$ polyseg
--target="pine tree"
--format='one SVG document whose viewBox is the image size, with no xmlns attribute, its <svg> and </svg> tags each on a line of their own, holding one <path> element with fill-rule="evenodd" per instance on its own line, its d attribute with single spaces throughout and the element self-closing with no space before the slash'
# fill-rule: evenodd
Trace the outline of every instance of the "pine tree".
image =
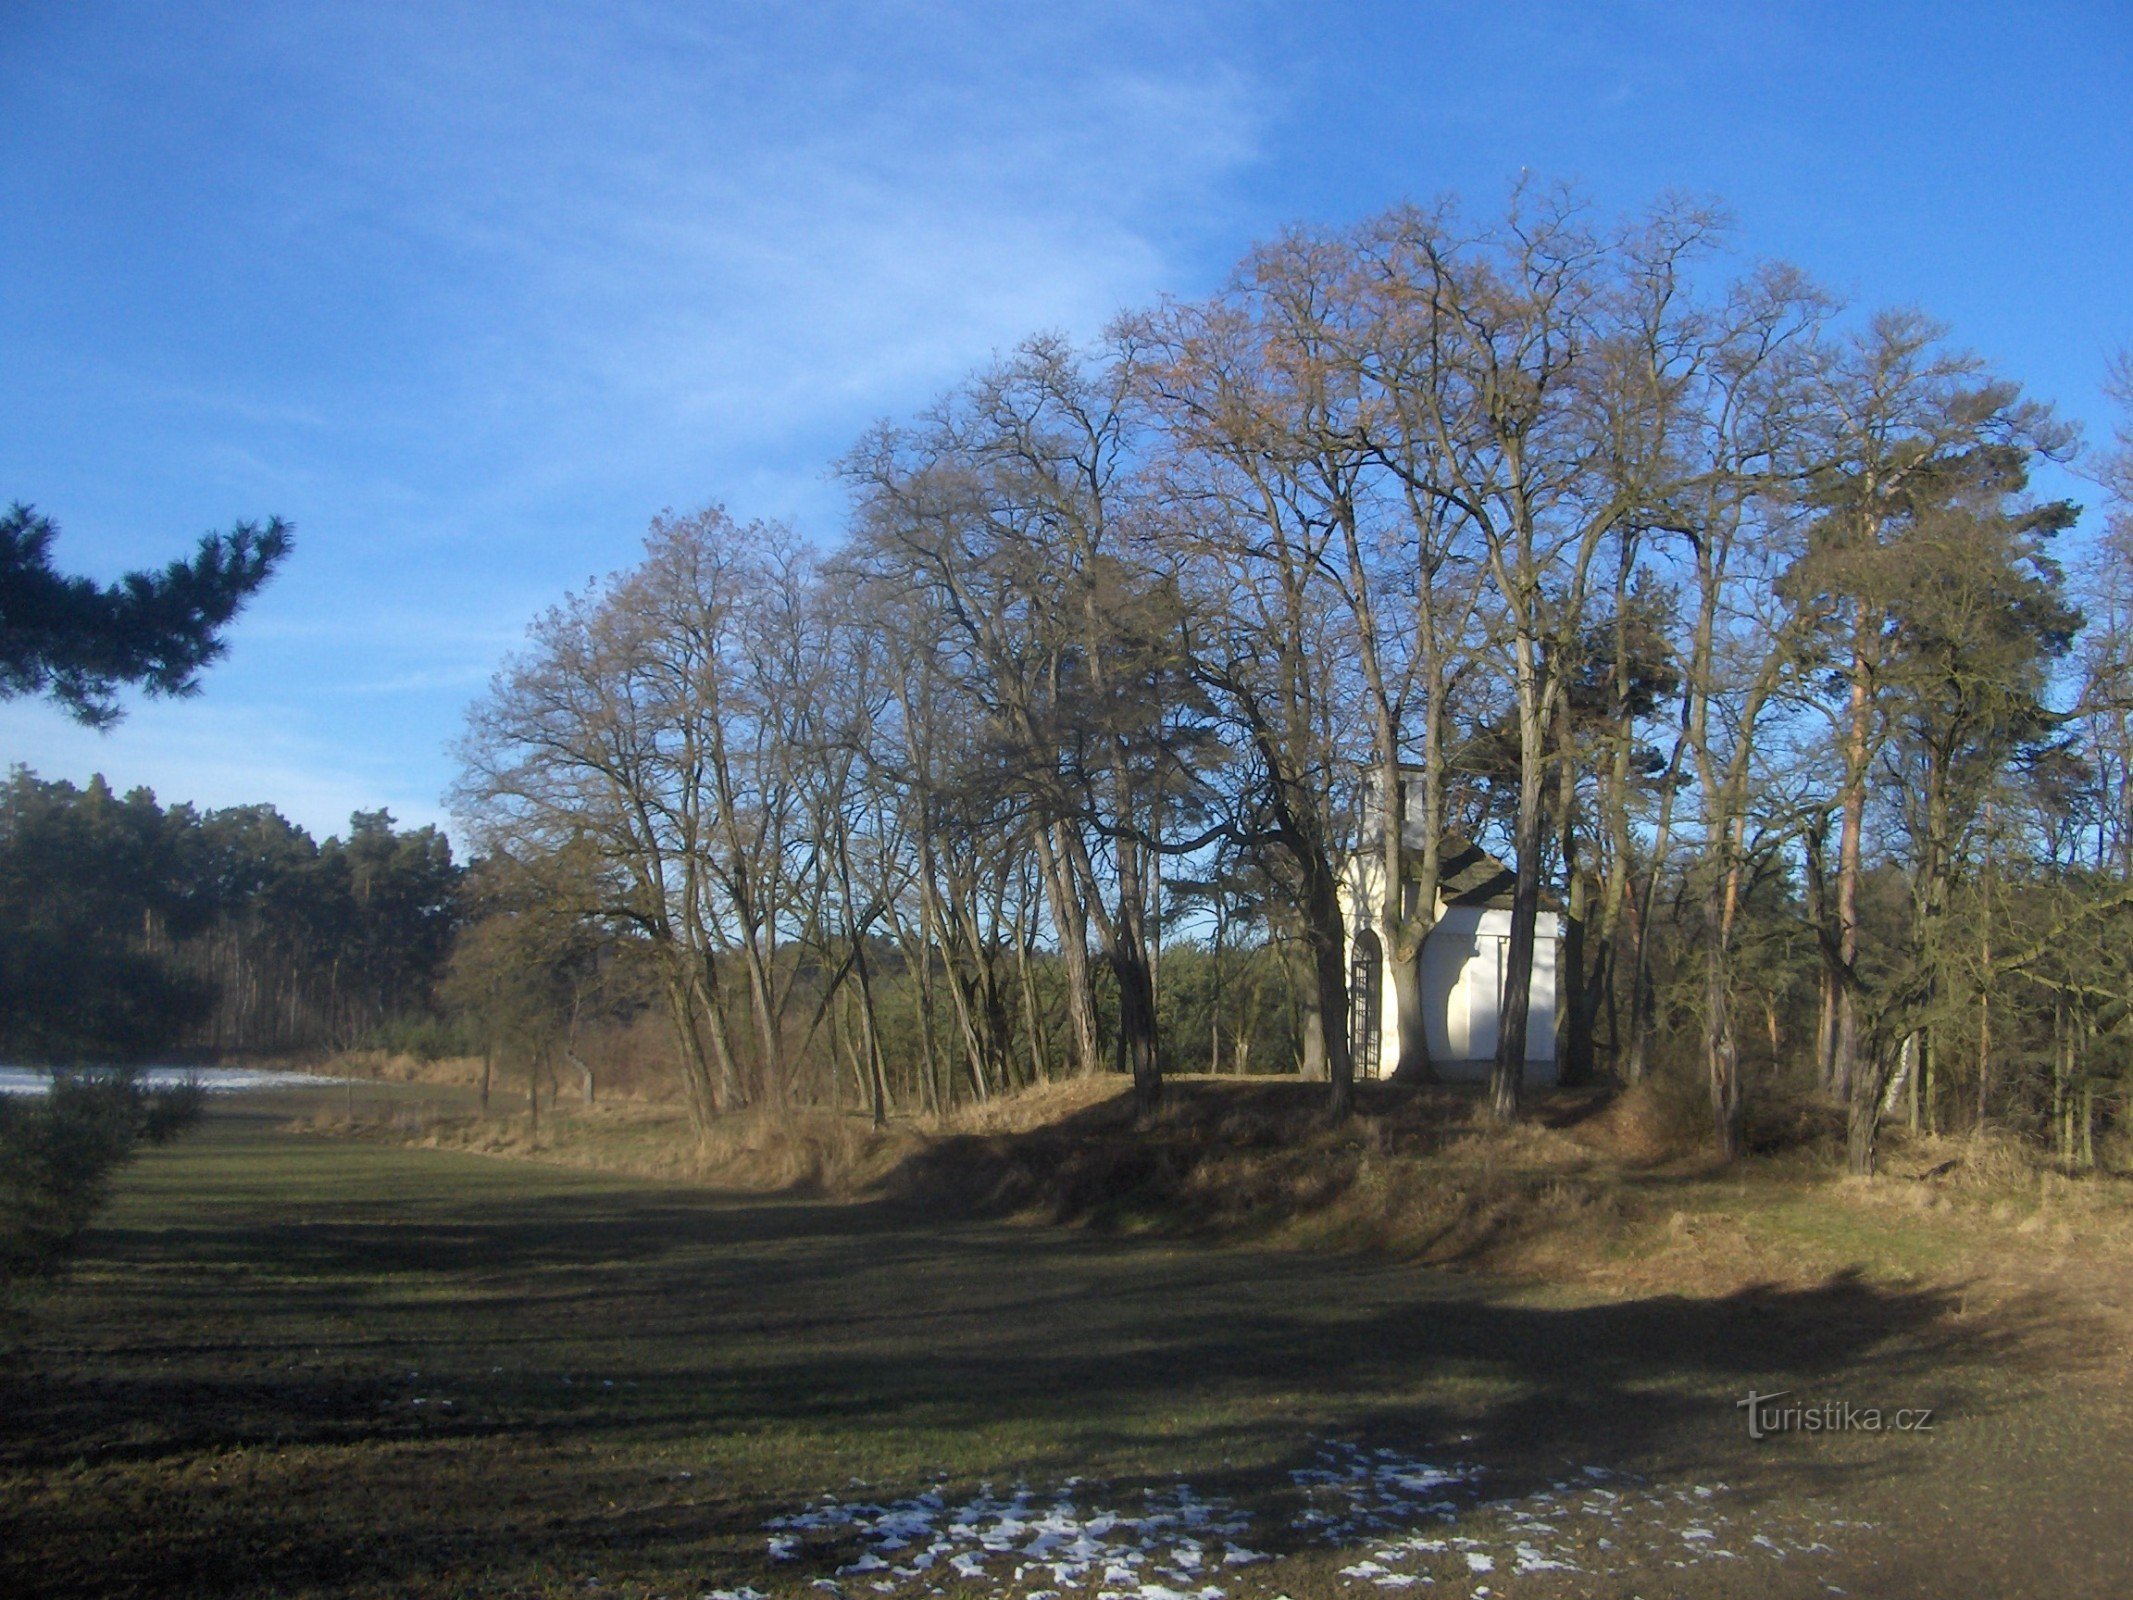
<svg viewBox="0 0 2133 1600">
<path fill-rule="evenodd" d="M 109 586 L 55 571 L 50 557 L 57 527 L 31 507 L 18 501 L 0 519 L 0 700 L 30 695 L 48 696 L 89 727 L 109 728 L 122 714 L 113 697 L 121 685 L 137 685 L 153 696 L 184 696 L 196 692 L 199 672 L 227 649 L 221 631 L 268 579 L 292 546 L 292 528 L 277 517 L 263 525 L 240 523 L 229 533 L 204 535 L 191 559 L 174 560 L 159 572 L 131 571 Z"/>
</svg>

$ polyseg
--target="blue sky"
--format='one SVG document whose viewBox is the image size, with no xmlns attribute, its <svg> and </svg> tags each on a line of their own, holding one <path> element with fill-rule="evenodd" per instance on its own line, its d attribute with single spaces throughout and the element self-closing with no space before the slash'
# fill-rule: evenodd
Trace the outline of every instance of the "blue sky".
<svg viewBox="0 0 2133 1600">
<path fill-rule="evenodd" d="M 442 821 L 450 737 L 525 623 L 569 588 L 629 562 L 651 514 L 715 501 L 834 540 L 844 508 L 827 466 L 872 419 L 905 413 L 1031 331 L 1095 332 L 1121 307 L 1212 288 L 1249 243 L 1292 221 L 1347 222 L 1399 200 L 1457 192 L 1487 210 L 1520 171 L 1580 182 L 1603 208 L 1632 209 L 1671 189 L 1725 200 L 1743 253 L 1789 257 L 1859 306 L 1913 303 L 2102 438 L 2106 357 L 2133 337 L 2133 6 L 2089 4 L 895 4 L 96 4 L 14 0 L 0 8 L 0 357 L 0 497 L 29 499 L 61 524 L 61 564 L 105 576 L 176 554 L 200 531 L 276 512 L 298 524 L 300 548 L 193 701 L 143 704 L 101 737 L 30 701 L 0 705 L 0 758 L 210 805 L 267 800 L 323 835 L 359 806 Z"/>
</svg>

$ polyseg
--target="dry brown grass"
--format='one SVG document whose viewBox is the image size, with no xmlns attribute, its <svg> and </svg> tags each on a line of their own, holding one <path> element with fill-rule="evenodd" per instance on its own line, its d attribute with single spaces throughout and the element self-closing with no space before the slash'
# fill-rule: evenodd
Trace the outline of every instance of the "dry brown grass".
<svg viewBox="0 0 2133 1600">
<path fill-rule="evenodd" d="M 479 1087 L 482 1065 L 479 1056 L 427 1060 L 410 1055 L 382 1050 L 353 1050 L 334 1055 L 320 1064 L 317 1070 L 334 1077 L 350 1077 L 369 1082 L 469 1087 Z"/>
<path fill-rule="evenodd" d="M 1828 1106 L 1768 1096 L 1750 1124 L 1751 1158 L 1727 1167 L 1714 1162 L 1696 1087 L 1659 1079 L 1624 1092 L 1564 1091 L 1534 1096 L 1529 1119 L 1508 1129 L 1491 1125 L 1475 1091 L 1362 1085 L 1355 1117 L 1335 1125 L 1323 1117 L 1323 1087 L 1290 1080 L 1171 1079 L 1161 1110 L 1143 1118 L 1117 1077 L 1050 1083 L 931 1119 L 901 1119 L 878 1131 L 857 1113 L 797 1107 L 733 1115 L 698 1142 L 678 1107 L 628 1102 L 544 1112 L 538 1140 L 522 1115 L 498 1119 L 404 1107 L 351 1130 L 366 1137 L 710 1184 L 721 1189 L 881 1200 L 941 1217 L 981 1216 L 1308 1250 L 1349 1252 L 1639 1293 L 1726 1294 L 1752 1285 L 1816 1283 L 1849 1271 L 1891 1281 L 2035 1277 L 2032 1267 L 2083 1249 L 2133 1256 L 2133 1185 L 2054 1174 L 2013 1137 L 1952 1140 L 1889 1135 L 1883 1179 L 1860 1184 L 1841 1173 L 1841 1125 Z"/>
<path fill-rule="evenodd" d="M 1183 1079 L 1170 1082 L 1162 1110 L 1143 1119 L 1124 1090 L 1087 1085 L 1045 1091 L 1042 1103 L 997 1103 L 970 1125 L 939 1129 L 890 1172 L 882 1191 L 908 1203 L 950 1213 L 1011 1216 L 1084 1226 L 1387 1254 L 1413 1260 L 1512 1269 L 1538 1264 L 1547 1241 L 1575 1236 L 1583 1252 L 1615 1242 L 1634 1215 L 1619 1180 L 1627 1165 L 1608 1148 L 1623 1141 L 1613 1124 L 1592 1126 L 1595 1096 L 1551 1096 L 1537 1122 L 1499 1130 L 1483 1123 L 1475 1096 L 1451 1090 L 1407 1091 L 1365 1086 L 1355 1119 L 1338 1125 L 1324 1120 L 1320 1087 L 1290 1082 Z M 1648 1164 L 1671 1158 L 1651 1149 Z"/>
</svg>

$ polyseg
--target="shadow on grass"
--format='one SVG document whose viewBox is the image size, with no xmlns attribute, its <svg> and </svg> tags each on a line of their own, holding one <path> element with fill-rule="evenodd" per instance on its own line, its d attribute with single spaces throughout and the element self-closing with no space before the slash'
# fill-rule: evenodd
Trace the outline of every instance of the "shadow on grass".
<svg viewBox="0 0 2133 1600">
<path fill-rule="evenodd" d="M 1450 1275 L 1347 1258 L 1208 1250 L 988 1224 L 928 1222 L 908 1207 L 726 1199 L 646 1186 L 556 1187 L 534 1168 L 475 1198 L 454 1195 L 420 1156 L 379 1152 L 362 1168 L 390 1203 L 359 1193 L 290 1221 L 267 1202 L 161 1228 L 138 1216 L 97 1236 L 91 1279 L 49 1307 L 0 1380 L 0 1474 L 17 1486 L 0 1518 L 0 1586 L 11 1592 L 227 1593 L 463 1584 L 476 1572 L 535 1587 L 616 1560 L 673 1578 L 715 1550 L 729 1572 L 771 1517 L 861 1471 L 903 1494 L 937 1471 L 956 1483 L 1105 1479 L 1115 1498 L 1184 1478 L 1206 1492 L 1278 1497 L 1319 1436 L 1486 1466 L 1490 1494 L 1516 1495 L 1584 1462 L 1656 1476 L 1736 1471 L 1743 1463 L 1739 1394 L 1840 1385 L 1858 1403 L 1938 1405 L 1950 1416 L 1996 1404 L 1991 1374 L 2036 1334 L 2019 1316 L 1983 1324 L 1957 1315 L 1961 1289 L 1883 1288 L 1854 1278 L 1712 1298 L 1566 1303 Z M 1859 1463 L 1796 1453 L 1759 1462 L 1766 1476 L 1829 1492 Z M 201 1465 L 250 1451 L 251 1493 L 213 1499 Z"/>
</svg>

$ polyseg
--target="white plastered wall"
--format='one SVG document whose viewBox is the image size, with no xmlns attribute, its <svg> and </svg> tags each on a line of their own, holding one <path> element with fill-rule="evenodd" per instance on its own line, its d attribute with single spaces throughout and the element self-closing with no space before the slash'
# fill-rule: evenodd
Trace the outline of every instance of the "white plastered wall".
<svg viewBox="0 0 2133 1600">
<path fill-rule="evenodd" d="M 1421 953 L 1422 994 L 1432 1062 L 1439 1077 L 1448 1081 L 1483 1081 L 1492 1071 L 1500 1013 L 1502 975 L 1510 928 L 1510 910 L 1457 906 L 1445 908 Z M 1541 910 L 1536 919 L 1534 960 L 1529 999 L 1525 1081 L 1536 1086 L 1556 1082 L 1557 978 L 1560 920 L 1557 913 Z M 1355 1064 L 1359 1077 L 1389 1076 L 1398 1058 L 1397 998 L 1388 972 L 1381 985 L 1380 1062 Z M 1374 908 L 1382 875 L 1374 858 L 1352 861 L 1343 897 L 1344 925 L 1353 933 L 1359 909 Z"/>
<path fill-rule="evenodd" d="M 1492 1068 L 1500 1024 L 1503 976 L 1510 934 L 1510 910 L 1458 906 L 1446 908 L 1422 952 L 1421 973 L 1432 1060 L 1439 1076 L 1455 1082 L 1485 1079 Z M 1552 1084 L 1555 1080 L 1559 916 L 1543 910 L 1537 914 L 1525 1053 L 1527 1083 Z"/>
</svg>

